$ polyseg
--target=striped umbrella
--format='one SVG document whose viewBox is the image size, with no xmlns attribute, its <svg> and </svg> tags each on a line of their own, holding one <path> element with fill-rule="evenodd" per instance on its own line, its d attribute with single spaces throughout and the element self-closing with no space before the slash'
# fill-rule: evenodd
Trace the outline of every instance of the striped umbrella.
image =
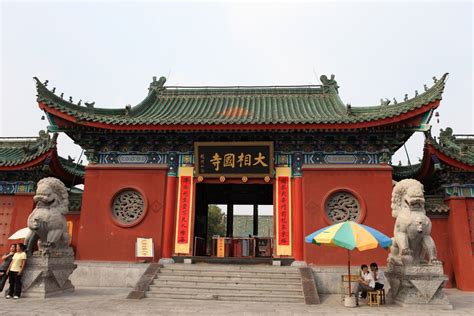
<svg viewBox="0 0 474 316">
<path fill-rule="evenodd" d="M 376 248 L 380 246 L 386 250 L 392 243 L 391 238 L 371 227 L 351 221 L 344 221 L 321 229 L 305 237 L 305 242 L 319 245 L 336 246 L 348 249 L 348 274 L 350 275 L 350 250 L 354 250 L 356 247 L 359 251 L 363 251 Z M 351 294 L 350 277 L 349 278 L 349 297 Z"/>
</svg>

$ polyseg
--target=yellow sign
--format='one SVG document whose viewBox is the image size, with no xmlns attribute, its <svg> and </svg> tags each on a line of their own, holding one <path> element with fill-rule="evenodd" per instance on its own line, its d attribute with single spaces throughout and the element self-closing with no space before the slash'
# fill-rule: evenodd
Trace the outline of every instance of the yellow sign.
<svg viewBox="0 0 474 316">
<path fill-rule="evenodd" d="M 292 201 L 291 178 L 291 167 L 277 167 L 276 169 L 277 187 L 275 191 L 276 193 L 276 226 L 275 224 L 276 232 L 276 256 L 292 256 Z"/>
<path fill-rule="evenodd" d="M 175 241 L 174 254 L 190 254 L 190 241 L 193 211 L 194 187 L 193 179 L 194 167 L 179 167 L 178 188 L 178 195 L 177 210 L 175 234 Z"/>
<path fill-rule="evenodd" d="M 225 257 L 225 239 L 223 238 L 219 238 L 217 241 L 217 257 Z"/>
<path fill-rule="evenodd" d="M 136 257 L 152 257 L 154 256 L 153 245 L 153 239 L 151 238 L 137 238 L 136 245 Z"/>
<path fill-rule="evenodd" d="M 68 233 L 70 238 L 69 240 L 69 244 L 73 243 L 72 242 L 73 232 L 73 222 L 71 221 L 67 221 L 67 225 Z"/>
</svg>

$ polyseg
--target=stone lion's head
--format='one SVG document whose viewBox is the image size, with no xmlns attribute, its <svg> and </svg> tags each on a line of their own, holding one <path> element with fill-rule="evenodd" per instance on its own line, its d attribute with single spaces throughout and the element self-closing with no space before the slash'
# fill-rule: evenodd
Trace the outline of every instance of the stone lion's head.
<svg viewBox="0 0 474 316">
<path fill-rule="evenodd" d="M 51 177 L 41 179 L 38 183 L 36 193 L 33 199 L 36 204 L 36 208 L 55 209 L 61 213 L 64 214 L 68 212 L 68 193 L 65 185 L 58 179 Z"/>
<path fill-rule="evenodd" d="M 411 211 L 415 211 L 424 212 L 425 203 L 423 185 L 418 181 L 414 179 L 406 179 L 397 183 L 394 187 L 392 193 L 392 216 L 396 218 L 401 209 L 405 208 Z"/>
</svg>

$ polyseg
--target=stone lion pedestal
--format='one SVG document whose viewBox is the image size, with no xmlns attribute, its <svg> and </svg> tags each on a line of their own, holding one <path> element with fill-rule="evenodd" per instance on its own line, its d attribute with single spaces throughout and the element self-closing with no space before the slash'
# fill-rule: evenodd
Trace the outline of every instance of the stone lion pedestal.
<svg viewBox="0 0 474 316">
<path fill-rule="evenodd" d="M 27 222 L 29 231 L 25 239 L 28 257 L 22 279 L 23 286 L 22 290 L 24 297 L 40 297 L 44 298 L 67 292 L 73 292 L 74 288 L 69 278 L 77 266 L 74 262 L 74 253 L 70 245 L 70 238 L 67 227 L 67 222 L 64 214 L 68 213 L 68 191 L 64 184 L 56 178 L 49 177 L 40 180 L 37 185 L 36 193 L 33 199 L 36 203 L 36 207 L 29 216 Z M 33 252 L 36 245 L 39 251 Z"/>
<path fill-rule="evenodd" d="M 436 265 L 425 264 L 417 265 L 405 265 L 389 264 L 385 273 L 385 275 L 390 285 L 390 288 L 387 294 L 387 298 L 404 307 L 413 307 L 417 309 L 453 309 L 453 307 L 442 290 L 448 280 L 448 276 L 444 275 L 442 264 Z"/>
<path fill-rule="evenodd" d="M 23 287 L 23 292 L 22 296 L 27 297 L 45 298 L 69 292 L 73 292 L 75 288 L 72 284 L 69 278 L 77 266 L 74 262 L 74 256 L 72 250 L 70 255 L 63 254 L 59 255 L 46 255 L 36 254 L 28 258 L 22 279 Z"/>
<path fill-rule="evenodd" d="M 452 306 L 442 290 L 449 278 L 444 274 L 442 262 L 437 259 L 435 242 L 431 236 L 432 222 L 426 215 L 423 185 L 419 181 L 412 179 L 405 179 L 395 185 L 392 192 L 392 216 L 396 219 L 394 229 L 394 236 L 391 251 L 388 257 L 388 265 L 385 275 L 390 285 L 390 289 L 387 294 L 387 299 L 404 307 L 413 307 L 417 309 L 452 309 Z"/>
</svg>

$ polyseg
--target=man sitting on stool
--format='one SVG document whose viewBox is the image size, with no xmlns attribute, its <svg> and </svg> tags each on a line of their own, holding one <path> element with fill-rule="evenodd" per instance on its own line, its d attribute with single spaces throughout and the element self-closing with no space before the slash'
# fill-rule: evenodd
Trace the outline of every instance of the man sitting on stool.
<svg viewBox="0 0 474 316">
<path fill-rule="evenodd" d="M 361 274 L 361 278 L 358 280 L 353 289 L 353 293 L 355 296 L 356 300 L 356 304 L 358 307 L 359 303 L 359 292 L 362 292 L 362 296 L 364 299 L 367 295 L 368 290 L 369 291 L 373 291 L 375 286 L 375 282 L 371 273 L 369 273 L 367 264 L 366 266 L 364 263 L 361 267 L 362 272 Z"/>
<path fill-rule="evenodd" d="M 378 269 L 378 267 L 376 263 L 374 262 L 370 264 L 370 268 L 372 276 L 375 282 L 374 290 L 380 290 L 384 288 L 385 279 L 384 272 Z"/>
</svg>

